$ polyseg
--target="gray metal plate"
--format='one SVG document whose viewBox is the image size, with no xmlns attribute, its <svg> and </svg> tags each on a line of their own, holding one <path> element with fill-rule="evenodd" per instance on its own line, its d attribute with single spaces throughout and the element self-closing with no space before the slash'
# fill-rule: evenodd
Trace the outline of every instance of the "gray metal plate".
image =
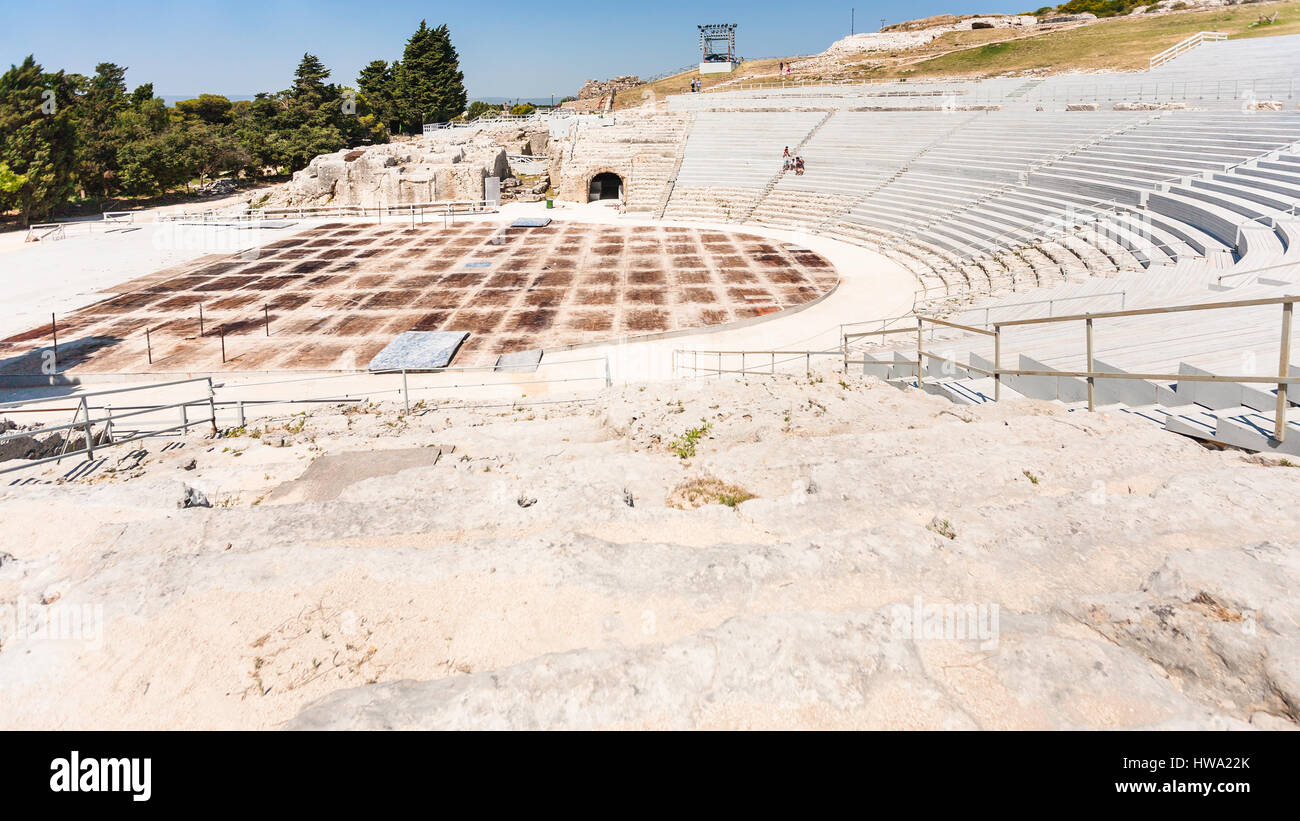
<svg viewBox="0 0 1300 821">
<path fill-rule="evenodd" d="M 447 367 L 461 345 L 468 336 L 469 332 L 449 331 L 407 331 L 398 335 L 369 362 L 368 371 L 383 371 L 404 370 L 413 371 L 432 370 Z"/>
</svg>

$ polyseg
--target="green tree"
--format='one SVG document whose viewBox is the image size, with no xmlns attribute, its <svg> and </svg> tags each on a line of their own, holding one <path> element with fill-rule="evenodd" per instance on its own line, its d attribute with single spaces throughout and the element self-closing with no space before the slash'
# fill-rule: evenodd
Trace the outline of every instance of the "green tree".
<svg viewBox="0 0 1300 821">
<path fill-rule="evenodd" d="M 295 71 L 295 77 L 292 95 L 296 98 L 302 98 L 312 96 L 320 97 L 325 95 L 327 87 L 324 81 L 329 77 L 331 73 L 320 59 L 309 53 L 304 53 Z"/>
<path fill-rule="evenodd" d="M 483 101 L 474 101 L 469 104 L 467 112 L 468 119 L 474 120 L 487 114 L 495 113 L 500 111 L 500 107 Z"/>
<path fill-rule="evenodd" d="M 147 83 L 139 86 L 131 93 L 131 102 L 132 106 L 139 106 L 148 102 L 154 98 L 154 87 L 152 83 Z"/>
<path fill-rule="evenodd" d="M 179 101 L 174 106 L 180 111 L 187 115 L 193 116 L 206 123 L 213 125 L 220 125 L 230 122 L 233 105 L 229 99 L 221 95 L 207 94 L 201 94 L 198 98 Z"/>
<path fill-rule="evenodd" d="M 69 199 L 74 192 L 74 177 L 76 166 L 76 132 L 72 113 L 75 87 L 70 77 L 63 71 L 47 74 L 30 54 L 20 65 L 13 66 L 0 77 L 0 160 L 15 174 L 25 178 L 15 191 L 0 194 L 0 207 L 6 209 L 17 208 L 24 224 L 48 215 L 53 208 Z"/>
<path fill-rule="evenodd" d="M 395 73 L 400 63 L 389 64 L 383 60 L 374 60 L 362 69 L 358 76 L 358 88 L 377 120 L 391 130 L 401 129 L 401 121 L 396 94 L 396 84 Z"/>
<path fill-rule="evenodd" d="M 116 189 L 118 136 L 116 127 L 119 115 L 132 105 L 126 90 L 124 67 L 105 62 L 97 65 L 95 75 L 85 82 L 84 90 L 77 101 L 74 113 L 78 138 L 77 155 L 77 177 L 84 191 L 91 196 L 106 197 Z"/>
<path fill-rule="evenodd" d="M 404 124 L 412 131 L 419 131 L 424 122 L 439 122 L 449 120 L 461 114 L 465 109 L 467 99 L 457 53 L 451 42 L 450 34 L 446 24 L 431 29 L 423 19 L 418 29 L 407 42 L 401 62 L 395 75 L 399 113 Z"/>
<path fill-rule="evenodd" d="M 7 194 L 12 194 L 19 190 L 26 182 L 26 177 L 15 173 L 4 163 L 0 161 L 0 196 Z"/>
</svg>

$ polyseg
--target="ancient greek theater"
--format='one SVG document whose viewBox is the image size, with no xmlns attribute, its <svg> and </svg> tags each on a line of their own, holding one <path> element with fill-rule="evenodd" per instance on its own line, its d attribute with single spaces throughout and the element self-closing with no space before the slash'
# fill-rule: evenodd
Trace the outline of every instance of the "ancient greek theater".
<svg viewBox="0 0 1300 821">
<path fill-rule="evenodd" d="M 385 69 L 408 90 L 426 25 L 398 63 L 326 82 L 308 54 L 277 104 L 343 111 L 332 151 L 314 131 L 287 131 L 248 144 L 242 170 L 195 176 L 157 194 L 135 195 L 147 148 L 122 149 L 119 168 L 78 179 L 76 197 L 38 220 L 15 195 L 0 236 L 0 679 L 5 729 L 661 729 L 1294 730 L 1300 722 L 1300 368 L 1293 306 L 1300 301 L 1300 3 L 1098 3 L 1115 13 L 954 14 L 901 23 L 825 37 L 814 52 L 749 60 L 749 21 L 688 25 L 676 72 L 590 81 L 573 99 L 382 109 Z M 150 103 L 142 94 L 121 122 L 142 129 L 150 104 L 204 133 L 245 134 L 270 98 Z M 255 151 L 297 140 L 307 147 L 273 162 Z M 13 165 L 17 192 L 34 190 L 37 166 Z M 478 82 L 462 43 L 466 83 Z"/>
</svg>

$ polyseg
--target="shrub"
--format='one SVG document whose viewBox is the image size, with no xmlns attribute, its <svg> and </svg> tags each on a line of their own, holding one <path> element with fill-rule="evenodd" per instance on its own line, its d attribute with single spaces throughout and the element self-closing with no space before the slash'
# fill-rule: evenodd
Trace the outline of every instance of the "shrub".
<svg viewBox="0 0 1300 821">
<path fill-rule="evenodd" d="M 695 478 L 679 484 L 670 492 L 666 501 L 667 506 L 683 510 L 694 509 L 711 504 L 720 504 L 733 508 L 746 501 L 757 497 L 745 488 L 713 478 Z"/>
<path fill-rule="evenodd" d="M 689 429 L 681 436 L 669 442 L 668 447 L 680 458 L 684 460 L 693 457 L 696 452 L 696 446 L 699 440 L 710 432 L 712 428 L 712 424 L 701 419 L 704 424 L 698 427 Z"/>
</svg>

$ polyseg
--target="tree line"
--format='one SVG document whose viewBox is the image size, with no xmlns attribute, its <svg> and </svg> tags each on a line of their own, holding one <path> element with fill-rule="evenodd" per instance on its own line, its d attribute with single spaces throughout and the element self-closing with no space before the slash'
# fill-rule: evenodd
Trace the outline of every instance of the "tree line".
<svg viewBox="0 0 1300 821">
<path fill-rule="evenodd" d="M 356 89 L 328 82 L 331 72 L 320 59 L 308 52 L 299 62 L 290 88 L 235 102 L 213 93 L 167 106 L 148 82 L 128 91 L 125 68 L 112 63 L 98 63 L 93 76 L 44 69 L 32 55 L 0 76 L 0 212 L 16 211 L 24 224 L 44 218 L 68 202 L 158 195 L 197 180 L 225 176 L 255 179 L 300 170 L 315 156 L 362 143 L 386 141 L 392 133 L 418 133 L 423 122 L 447 120 L 464 114 L 466 103 L 463 74 L 446 25 L 431 28 L 423 21 L 408 41 L 401 60 L 390 64 L 378 59 L 361 71 Z"/>
</svg>

